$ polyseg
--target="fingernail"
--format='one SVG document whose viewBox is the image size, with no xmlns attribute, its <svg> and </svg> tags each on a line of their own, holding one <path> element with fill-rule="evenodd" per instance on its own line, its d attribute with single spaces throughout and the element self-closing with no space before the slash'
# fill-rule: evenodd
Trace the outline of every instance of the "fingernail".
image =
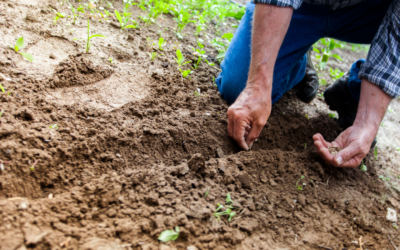
<svg viewBox="0 0 400 250">
<path fill-rule="evenodd" d="M 343 159 L 340 155 L 336 160 L 337 164 L 340 165 L 343 163 Z"/>
</svg>

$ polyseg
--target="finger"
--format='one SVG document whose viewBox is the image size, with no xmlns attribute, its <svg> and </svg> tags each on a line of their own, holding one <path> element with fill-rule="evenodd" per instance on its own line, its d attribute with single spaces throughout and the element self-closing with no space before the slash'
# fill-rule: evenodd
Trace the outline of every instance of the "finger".
<svg viewBox="0 0 400 250">
<path fill-rule="evenodd" d="M 246 122 L 238 120 L 235 120 L 233 136 L 234 139 L 242 149 L 246 150 L 250 149 L 248 147 L 248 145 L 245 140 L 245 132 L 246 132 L 245 128 L 246 124 L 242 124 Z"/>
<path fill-rule="evenodd" d="M 250 148 L 252 147 L 254 142 L 259 136 L 265 124 L 265 123 L 258 120 L 258 121 L 253 122 L 251 129 L 249 132 L 248 137 L 247 135 L 246 140 L 247 146 L 248 144 Z"/>
<path fill-rule="evenodd" d="M 342 167 L 357 167 L 368 152 L 368 149 L 364 149 L 367 148 L 362 146 L 358 143 L 354 142 L 349 144 L 349 146 L 348 146 L 339 152 L 335 155 L 334 160 L 335 166 Z"/>
<path fill-rule="evenodd" d="M 233 138 L 234 124 L 234 115 L 232 111 L 230 110 L 229 109 L 227 113 L 228 115 L 228 135 Z"/>
<path fill-rule="evenodd" d="M 322 135 L 318 133 L 319 134 L 315 134 L 313 137 L 314 141 L 321 141 L 323 146 L 327 148 L 331 146 L 331 143 L 330 143 L 326 141 L 325 140 Z"/>
<path fill-rule="evenodd" d="M 333 162 L 334 157 L 329 151 L 327 147 L 326 148 L 322 141 L 318 140 L 317 139 L 314 143 L 317 149 L 317 151 L 321 157 L 327 164 L 331 165 L 335 164 Z"/>
</svg>

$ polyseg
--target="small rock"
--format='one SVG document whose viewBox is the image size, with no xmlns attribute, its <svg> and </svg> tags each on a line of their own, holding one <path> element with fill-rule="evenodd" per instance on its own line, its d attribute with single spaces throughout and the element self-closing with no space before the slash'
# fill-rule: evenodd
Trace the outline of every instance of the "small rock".
<svg viewBox="0 0 400 250">
<path fill-rule="evenodd" d="M 258 226 L 259 225 L 257 220 L 253 218 L 246 218 L 246 219 L 240 222 L 239 225 L 239 229 L 247 232 L 252 233 Z"/>
<path fill-rule="evenodd" d="M 117 153 L 116 156 L 117 158 L 121 158 L 121 155 Z"/>
<path fill-rule="evenodd" d="M 220 158 L 224 158 L 225 156 L 225 155 L 222 149 L 221 148 L 217 148 L 217 151 L 216 149 L 218 157 Z"/>
<path fill-rule="evenodd" d="M 298 198 L 298 202 L 303 206 L 306 206 L 306 199 L 304 195 L 300 194 L 299 194 Z"/>
<path fill-rule="evenodd" d="M 178 170 L 180 175 L 185 175 L 189 172 L 189 168 L 187 164 L 186 163 L 182 163 L 182 164 L 178 166 Z"/>
<path fill-rule="evenodd" d="M 163 68 L 167 68 L 169 65 L 169 63 L 167 62 L 163 62 L 162 65 Z"/>
<path fill-rule="evenodd" d="M 277 183 L 272 179 L 270 179 L 269 182 L 271 186 L 277 186 Z"/>
<path fill-rule="evenodd" d="M 107 216 L 111 218 L 114 218 L 117 214 L 116 210 L 112 208 L 107 211 Z"/>
<path fill-rule="evenodd" d="M 219 170 L 224 173 L 226 169 L 226 167 L 224 163 L 223 162 L 219 162 L 218 165 Z"/>
<path fill-rule="evenodd" d="M 197 250 L 199 249 L 195 246 L 189 246 L 188 245 L 187 250 Z"/>
<path fill-rule="evenodd" d="M 190 169 L 196 171 L 196 172 L 205 168 L 205 160 L 202 155 L 203 154 L 197 153 L 196 155 L 195 153 L 187 163 Z"/>
<path fill-rule="evenodd" d="M 49 58 L 54 59 L 56 59 L 56 57 L 52 52 L 49 57 Z"/>
<path fill-rule="evenodd" d="M 261 175 L 260 176 L 260 180 L 262 183 L 266 183 L 268 180 L 264 174 L 263 174 Z"/>
<path fill-rule="evenodd" d="M 386 219 L 392 222 L 397 222 L 397 214 L 396 210 L 392 209 L 393 208 L 388 208 Z"/>
<path fill-rule="evenodd" d="M 244 188 L 249 188 L 251 187 L 250 182 L 250 178 L 248 173 L 246 172 L 248 171 L 243 171 L 239 174 L 238 178 Z"/>
</svg>

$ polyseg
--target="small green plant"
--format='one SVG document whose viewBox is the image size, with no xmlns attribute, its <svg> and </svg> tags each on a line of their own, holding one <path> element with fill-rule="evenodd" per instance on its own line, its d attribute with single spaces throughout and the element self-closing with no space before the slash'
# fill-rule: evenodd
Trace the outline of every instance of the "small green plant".
<svg viewBox="0 0 400 250">
<path fill-rule="evenodd" d="M 400 151 L 400 147 L 394 146 L 394 147 L 396 151 Z"/>
<path fill-rule="evenodd" d="M 57 124 L 54 124 L 49 126 L 50 129 L 54 129 L 57 130 L 59 128 Z"/>
<path fill-rule="evenodd" d="M 384 127 L 384 123 L 382 121 L 380 124 L 381 127 Z"/>
<path fill-rule="evenodd" d="M 319 80 L 319 85 L 327 85 L 327 81 L 325 79 L 321 78 Z"/>
<path fill-rule="evenodd" d="M 162 48 L 166 45 L 166 41 L 165 43 L 164 38 L 160 37 L 158 41 L 158 46 L 160 51 L 161 51 L 165 50 Z"/>
<path fill-rule="evenodd" d="M 72 17 L 73 19 L 72 24 L 75 24 L 76 22 L 77 17 L 79 17 L 78 11 L 79 12 L 84 13 L 84 8 L 81 4 L 76 10 L 73 5 L 68 1 L 70 8 L 72 12 L 72 15 L 67 17 Z"/>
<path fill-rule="evenodd" d="M 340 71 L 342 70 L 337 69 L 333 70 L 332 68 L 329 68 L 329 71 L 332 79 L 335 80 L 339 79 L 340 78 L 344 75 L 344 72 Z"/>
<path fill-rule="evenodd" d="M 150 57 L 150 58 L 152 61 L 155 60 L 158 55 L 156 52 L 150 52 L 152 53 L 148 53 Z"/>
<path fill-rule="evenodd" d="M 322 93 L 318 94 L 319 97 L 323 98 L 324 97 L 324 93 Z"/>
<path fill-rule="evenodd" d="M 21 52 L 20 49 L 21 49 L 25 46 L 24 42 L 24 38 L 23 37 L 19 37 L 21 38 L 18 38 L 15 45 L 13 46 L 9 46 L 16 52 L 22 55 L 23 57 L 32 62 L 34 60 L 33 56 L 27 53 Z M 4 90 L 3 87 L 2 90 Z"/>
<path fill-rule="evenodd" d="M 299 185 L 299 181 L 305 178 L 303 175 L 300 177 L 301 178 L 297 180 L 296 185 L 296 190 L 303 191 L 303 186 L 306 184 L 304 183 L 301 185 Z"/>
<path fill-rule="evenodd" d="M 205 59 L 206 63 L 210 66 L 214 66 L 216 64 L 214 63 L 210 63 L 209 61 Z"/>
<path fill-rule="evenodd" d="M 337 118 L 337 114 L 333 113 L 330 113 L 328 114 L 330 118 L 335 119 Z"/>
<path fill-rule="evenodd" d="M 202 59 L 205 55 L 205 50 L 203 50 L 204 46 L 205 45 L 201 44 L 198 40 L 198 47 L 200 48 L 192 48 L 194 52 L 195 53 L 193 54 L 198 56 L 197 62 L 196 60 L 195 63 L 193 66 L 194 69 L 197 69 Z"/>
<path fill-rule="evenodd" d="M 184 65 L 188 63 L 190 63 L 190 61 L 186 61 L 185 63 L 185 59 L 184 57 L 179 49 L 176 50 L 176 54 L 177 58 L 176 56 L 175 60 L 178 64 L 178 66 L 179 68 Z"/>
<path fill-rule="evenodd" d="M 108 61 L 109 61 L 111 65 L 113 62 L 113 61 L 112 57 L 109 57 Z"/>
<path fill-rule="evenodd" d="M 67 15 L 63 13 L 61 13 L 59 12 L 52 8 L 50 8 L 54 11 L 52 12 L 55 12 L 55 15 L 53 19 L 53 24 L 55 25 L 57 21 L 61 18 L 63 18 Z"/>
<path fill-rule="evenodd" d="M 137 23 L 133 21 L 135 20 L 130 19 L 130 17 L 132 13 L 128 13 L 126 10 L 128 9 L 126 7 L 123 14 L 123 17 L 116 9 L 115 11 L 115 15 L 119 22 L 121 26 L 121 30 L 128 28 L 134 28 L 132 29 L 138 28 L 136 24 Z M 127 24 L 129 20 L 132 20 L 133 24 L 129 25 L 127 25 Z M 126 5 L 129 6 L 129 4 Z"/>
<path fill-rule="evenodd" d="M 91 45 L 90 40 L 95 37 L 100 37 L 105 38 L 105 36 L 100 34 L 91 35 L 90 37 L 90 20 L 88 17 L 87 28 L 87 34 L 86 45 L 85 49 L 86 53 L 89 53 L 89 50 Z M 75 40 L 85 40 L 81 38 L 74 38 L 76 39 L 72 39 Z"/>
<path fill-rule="evenodd" d="M 179 68 L 179 70 L 184 78 L 186 78 L 190 73 L 191 75 L 191 70 L 189 69 L 187 70 L 183 70 Z"/>
<path fill-rule="evenodd" d="M 395 112 L 394 111 L 394 109 L 389 106 L 388 108 L 388 112 L 391 113 Z"/>
<path fill-rule="evenodd" d="M 380 175 L 379 178 L 380 179 L 384 181 L 389 181 L 390 179 L 391 178 L 385 177 L 382 175 Z"/>
<path fill-rule="evenodd" d="M 227 49 L 233 37 L 233 34 L 231 33 L 225 33 L 221 38 L 225 39 L 225 41 L 223 40 L 221 41 L 220 39 L 216 38 L 211 41 L 211 44 L 217 49 L 219 53 L 216 57 L 217 60 L 221 61 L 224 59 L 226 52 Z"/>
<path fill-rule="evenodd" d="M 374 156 L 375 160 L 378 160 L 377 155 L 378 157 L 378 150 L 377 152 L 378 147 L 376 146 L 375 145 L 374 152 Z"/>
<path fill-rule="evenodd" d="M 367 167 L 364 163 L 363 160 L 360 165 L 360 170 L 366 172 L 367 171 Z"/>
<path fill-rule="evenodd" d="M 209 187 L 208 187 L 204 195 L 206 198 L 208 196 L 210 189 Z M 0 115 L 0 117 L 1 117 L 1 116 Z"/>
<path fill-rule="evenodd" d="M 161 233 L 157 239 L 163 242 L 175 241 L 179 236 L 179 231 L 180 233 L 179 227 L 175 227 L 175 231 L 173 230 L 166 230 Z"/>
<path fill-rule="evenodd" d="M 216 210 L 215 210 L 213 214 L 217 219 L 218 220 L 220 220 L 220 216 L 224 216 L 225 215 L 229 216 L 227 221 L 231 221 L 236 214 L 236 212 L 232 211 L 236 208 L 232 206 L 233 202 L 233 199 L 232 201 L 230 193 L 228 193 L 226 199 L 226 201 L 225 210 L 221 210 L 225 208 L 224 207 L 223 205 L 219 203 L 217 204 L 218 206 Z"/>
<path fill-rule="evenodd" d="M 318 41 L 318 43 L 319 43 L 323 46 L 321 51 L 314 46 L 313 47 L 313 51 L 317 53 L 316 58 L 320 60 L 319 64 L 319 68 L 323 70 L 325 68 L 328 61 L 330 57 L 333 57 L 341 61 L 342 59 L 339 55 L 335 54 L 332 54 L 332 50 L 336 48 L 342 48 L 344 44 L 337 42 L 333 39 L 329 38 L 323 38 Z"/>
<path fill-rule="evenodd" d="M 0 90 L 3 92 L 1 93 L 5 93 L 5 91 L 4 87 L 0 84 Z"/>
</svg>

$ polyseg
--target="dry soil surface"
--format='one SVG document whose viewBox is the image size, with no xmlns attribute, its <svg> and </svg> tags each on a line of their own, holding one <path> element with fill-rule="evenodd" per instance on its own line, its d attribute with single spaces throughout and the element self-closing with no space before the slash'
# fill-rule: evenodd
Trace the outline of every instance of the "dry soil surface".
<svg viewBox="0 0 400 250">
<path fill-rule="evenodd" d="M 94 38 L 90 54 L 83 53 L 84 43 L 72 39 L 86 36 L 86 20 L 82 18 L 74 25 L 68 25 L 71 19 L 62 18 L 53 26 L 51 6 L 65 13 L 70 13 L 69 9 L 52 1 L 37 0 L 31 1 L 6 0 L 0 2 L 0 29 L 2 46 L 0 50 L 0 82 L 11 95 L 1 94 L 0 107 L 4 112 L 0 121 L 0 249 L 208 249 L 357 249 L 364 242 L 362 249 L 393 249 L 400 244 L 399 234 L 392 221 L 386 219 L 388 209 L 400 210 L 397 177 L 399 153 L 393 148 L 400 145 L 398 130 L 400 105 L 398 100 L 393 101 L 378 135 L 378 155 L 376 160 L 372 150 L 365 160 L 368 170 L 335 168 L 325 165 L 313 147 L 312 134 L 320 133 L 331 142 L 342 131 L 335 120 L 329 117 L 326 105 L 319 97 L 310 105 L 301 104 L 290 92 L 273 107 L 271 118 L 251 151 L 243 153 L 227 135 L 227 105 L 221 98 L 213 82 L 220 69 L 204 64 L 188 78 L 182 78 L 173 59 L 176 48 L 180 48 L 187 59 L 195 59 L 189 46 L 196 46 L 193 26 L 187 26 L 183 40 L 178 40 L 172 29 L 175 23 L 167 14 L 155 24 L 138 29 L 122 31 L 107 22 L 91 21 L 91 34 L 104 34 L 107 38 Z M 218 220 L 213 214 L 219 203 L 224 204 L 228 192 L 231 196 L 236 214 L 230 222 L 225 215 Z M 147 37 L 156 42 L 161 33 L 168 43 L 161 56 L 152 62 L 147 52 L 156 51 L 148 45 Z M 31 64 L 7 47 L 23 35 L 27 45 L 22 51 L 33 54 L 35 61 Z M 210 61 L 218 54 L 208 41 L 218 28 L 222 35 L 229 28 L 216 26 L 203 36 Z M 176 241 L 164 243 L 157 240 L 160 232 L 180 227 L 180 236 Z M 360 55 L 356 54 L 340 63 L 344 70 Z M 133 8 L 134 17 L 140 14 L 139 8 Z M 115 3 L 115 8 L 122 9 L 121 4 Z M 113 64 L 106 60 L 113 57 Z"/>
</svg>

